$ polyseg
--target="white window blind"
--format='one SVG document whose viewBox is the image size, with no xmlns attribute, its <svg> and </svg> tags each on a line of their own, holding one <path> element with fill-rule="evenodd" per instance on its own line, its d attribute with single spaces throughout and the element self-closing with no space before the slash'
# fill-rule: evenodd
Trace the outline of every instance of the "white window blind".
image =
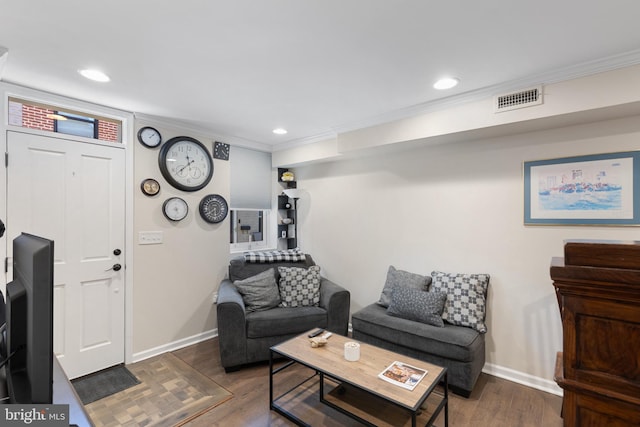
<svg viewBox="0 0 640 427">
<path fill-rule="evenodd" d="M 230 209 L 271 209 L 272 190 L 271 161 L 271 153 L 262 152 L 254 150 L 232 146 L 230 148 L 230 170 L 231 174 L 230 193 Z"/>
</svg>

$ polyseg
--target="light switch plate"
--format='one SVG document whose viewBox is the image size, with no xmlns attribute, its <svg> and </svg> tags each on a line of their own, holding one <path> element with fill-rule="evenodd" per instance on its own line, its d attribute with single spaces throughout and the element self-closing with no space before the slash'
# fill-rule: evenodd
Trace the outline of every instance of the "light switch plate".
<svg viewBox="0 0 640 427">
<path fill-rule="evenodd" d="M 139 236 L 138 242 L 140 245 L 144 245 L 163 244 L 163 231 L 140 231 Z"/>
</svg>

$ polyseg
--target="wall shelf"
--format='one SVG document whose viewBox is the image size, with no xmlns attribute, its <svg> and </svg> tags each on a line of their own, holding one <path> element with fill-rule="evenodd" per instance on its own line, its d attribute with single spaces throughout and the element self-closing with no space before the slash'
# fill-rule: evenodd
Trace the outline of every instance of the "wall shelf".
<svg viewBox="0 0 640 427">
<path fill-rule="evenodd" d="M 285 168 L 278 168 L 278 182 L 285 188 L 297 188 L 297 183 L 295 180 L 291 181 L 284 181 L 283 182 L 282 177 L 285 172 L 289 172 L 289 169 Z"/>
<path fill-rule="evenodd" d="M 278 212 L 279 216 L 277 230 L 279 240 L 287 241 L 286 242 L 287 249 L 292 249 L 297 247 L 297 222 L 296 199 L 291 199 L 283 193 L 284 194 L 279 195 L 277 200 L 278 206 Z M 288 189 L 297 188 L 297 183 L 295 180 L 291 181 L 283 181 L 282 176 L 284 173 L 289 171 L 289 169 L 283 168 L 278 168 L 278 181 L 283 188 L 284 189 Z M 282 223 L 282 220 L 287 218 L 290 219 L 292 223 L 286 224 Z"/>
</svg>

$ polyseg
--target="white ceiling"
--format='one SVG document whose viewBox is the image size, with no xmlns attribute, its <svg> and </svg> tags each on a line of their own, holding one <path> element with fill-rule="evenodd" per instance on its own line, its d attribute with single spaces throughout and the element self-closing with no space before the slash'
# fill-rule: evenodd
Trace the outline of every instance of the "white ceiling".
<svg viewBox="0 0 640 427">
<path fill-rule="evenodd" d="M 476 1 L 388 0 L 189 0 L 182 1 L 120 0 L 89 2 L 84 0 L 0 0 L 0 45 L 9 49 L 0 77 L 6 81 L 141 114 L 188 122 L 232 142 L 244 140 L 281 148 L 396 118 L 445 101 L 561 79 L 640 62 L 640 2 L 636 0 L 539 0 L 533 1 L 493 0 Z M 78 75 L 78 68 L 100 68 L 112 78 L 110 83 L 94 83 Z M 458 77 L 462 82 L 454 89 L 442 92 L 431 88 L 437 78 L 447 75 Z M 286 127 L 290 133 L 281 137 L 270 132 L 275 127 Z"/>
</svg>

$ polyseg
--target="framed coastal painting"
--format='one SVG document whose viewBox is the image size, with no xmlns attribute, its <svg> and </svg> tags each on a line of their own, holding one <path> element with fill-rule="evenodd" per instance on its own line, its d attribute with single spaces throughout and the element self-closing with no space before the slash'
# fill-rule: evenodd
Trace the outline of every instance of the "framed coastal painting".
<svg viewBox="0 0 640 427">
<path fill-rule="evenodd" d="M 531 225 L 640 225 L 640 152 L 632 151 L 524 162 L 523 172 L 524 180 L 524 223 Z"/>
</svg>

